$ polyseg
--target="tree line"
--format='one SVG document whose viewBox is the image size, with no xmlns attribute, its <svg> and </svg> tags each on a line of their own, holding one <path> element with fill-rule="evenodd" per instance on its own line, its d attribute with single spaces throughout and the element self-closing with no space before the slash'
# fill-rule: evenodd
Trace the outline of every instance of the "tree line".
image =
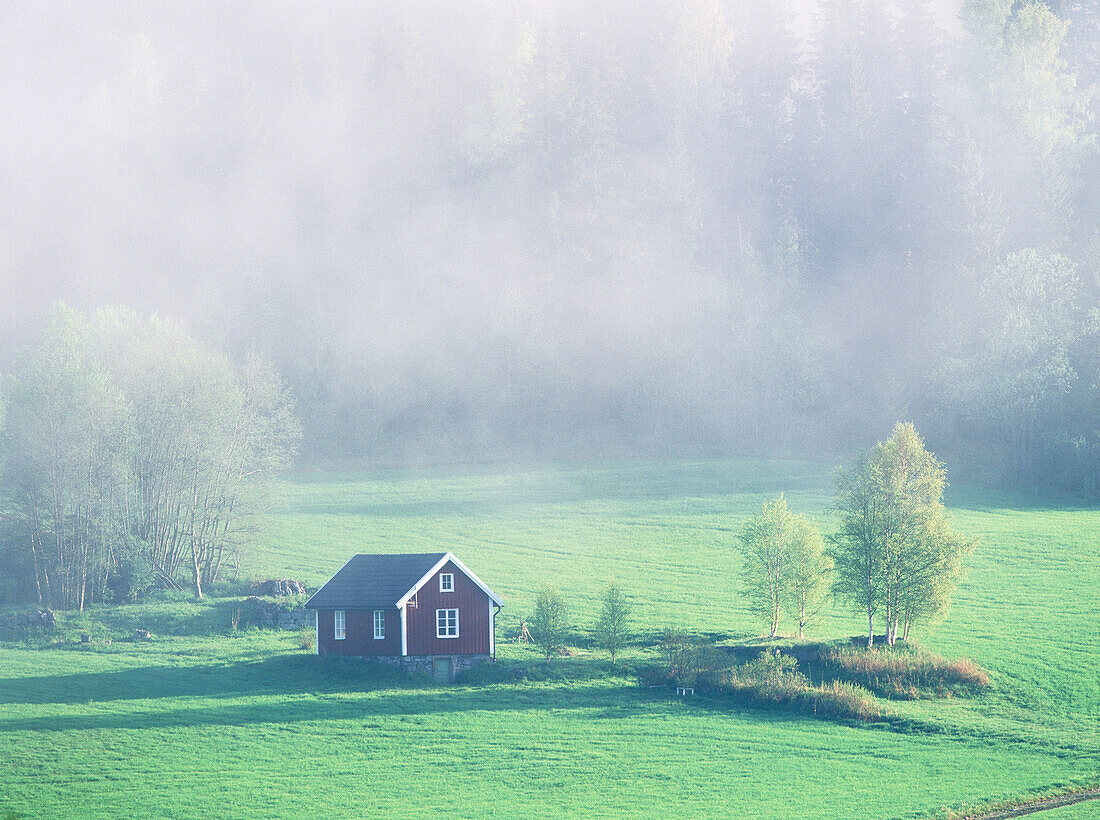
<svg viewBox="0 0 1100 820">
<path fill-rule="evenodd" d="M 239 365 L 191 337 L 176 323 L 155 317 L 143 319 L 126 309 L 104 309 L 88 316 L 61 305 L 52 309 L 40 344 L 23 355 L 16 372 L 4 382 L 4 421 L 0 438 L 0 560 L 10 598 L 20 599 L 31 589 L 41 607 L 81 609 L 98 600 L 133 600 L 154 587 L 192 590 L 201 599 L 205 587 L 239 568 L 241 546 L 259 525 L 259 513 L 266 509 L 274 477 L 292 462 L 300 432 L 289 391 L 269 365 L 253 354 Z"/>
<path fill-rule="evenodd" d="M 552 447 L 577 427 L 638 444 L 713 446 L 786 453 L 835 441 L 831 456 L 899 417 L 914 418 L 936 450 L 994 480 L 1094 489 L 1100 460 L 1096 318 L 1100 303 L 1096 91 L 1100 77 L 1095 3 L 964 0 L 958 21 L 941 21 L 929 0 L 826 0 L 800 18 L 791 3 L 748 0 L 584 3 L 523 0 L 510 4 L 388 5 L 356 47 L 372 95 L 364 111 L 411 127 L 398 155 L 364 158 L 371 175 L 387 179 L 365 221 L 389 227 L 438 195 L 472 218 L 436 234 L 434 220 L 415 235 L 429 248 L 438 241 L 461 283 L 463 232 L 477 264 L 499 258 L 502 272 L 485 286 L 492 296 L 534 306 L 522 321 L 582 319 L 539 309 L 546 282 L 623 284 L 630 297 L 670 286 L 659 274 L 669 268 L 695 311 L 683 325 L 683 343 L 702 342 L 682 355 L 658 347 L 663 370 L 630 372 L 593 386 L 572 375 L 560 378 L 526 325 L 464 348 L 451 381 L 433 370 L 437 346 L 407 372 L 435 374 L 402 391 L 404 360 L 380 343 L 377 356 L 350 353 L 316 332 L 317 312 L 302 312 L 298 294 L 281 316 L 301 333 L 281 334 L 283 358 L 302 395 L 310 452 L 398 453 L 408 441 L 469 439 L 479 451 L 492 446 Z M 427 293 L 435 287 L 410 263 L 400 271 Z M 437 30 L 464 32 L 441 43 Z"/>
</svg>

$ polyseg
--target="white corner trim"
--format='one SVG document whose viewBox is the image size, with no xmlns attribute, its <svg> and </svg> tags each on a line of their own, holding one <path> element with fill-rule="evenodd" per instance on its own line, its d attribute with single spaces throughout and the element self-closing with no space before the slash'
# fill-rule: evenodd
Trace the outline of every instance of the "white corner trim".
<svg viewBox="0 0 1100 820">
<path fill-rule="evenodd" d="M 406 594 L 397 600 L 396 604 L 399 608 L 402 606 L 443 566 L 451 559 L 451 553 L 448 552 L 428 571 L 423 575 Z"/>
<path fill-rule="evenodd" d="M 407 655 L 407 612 L 405 604 L 403 603 L 399 605 L 401 632 L 401 653 L 403 657 Z"/>
<path fill-rule="evenodd" d="M 319 656 L 320 652 L 319 630 L 320 610 L 314 610 L 315 630 L 315 654 Z"/>
<path fill-rule="evenodd" d="M 489 623 L 489 655 L 495 655 L 495 607 L 494 603 L 490 601 L 488 605 Z"/>
<path fill-rule="evenodd" d="M 499 606 L 503 607 L 503 601 L 494 593 L 471 571 L 458 559 L 448 551 L 409 591 L 396 602 L 397 607 L 401 607 L 437 572 L 449 561 L 454 563 L 457 567 Z"/>
</svg>

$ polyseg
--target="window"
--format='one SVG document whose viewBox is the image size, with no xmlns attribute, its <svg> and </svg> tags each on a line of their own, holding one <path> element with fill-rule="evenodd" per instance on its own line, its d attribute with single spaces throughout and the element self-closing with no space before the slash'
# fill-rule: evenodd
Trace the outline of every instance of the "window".
<svg viewBox="0 0 1100 820">
<path fill-rule="evenodd" d="M 444 574 L 440 574 L 439 579 L 439 586 L 440 592 L 454 592 L 453 574 L 449 573 Z"/>
<path fill-rule="evenodd" d="M 383 610 L 374 610 L 374 639 L 379 640 L 385 638 L 385 614 Z"/>
<path fill-rule="evenodd" d="M 459 622 L 458 609 L 436 609 L 437 625 L 437 638 L 457 638 L 459 635 Z"/>
<path fill-rule="evenodd" d="M 345 639 L 345 610 L 336 610 L 334 613 L 334 639 L 339 640 Z"/>
</svg>

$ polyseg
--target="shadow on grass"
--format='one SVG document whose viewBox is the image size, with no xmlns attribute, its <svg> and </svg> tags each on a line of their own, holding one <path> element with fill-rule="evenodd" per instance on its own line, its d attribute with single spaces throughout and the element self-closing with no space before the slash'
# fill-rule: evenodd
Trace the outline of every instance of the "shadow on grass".
<svg viewBox="0 0 1100 820">
<path fill-rule="evenodd" d="M 444 692 L 460 691 L 463 686 L 437 689 L 429 678 L 413 676 L 386 664 L 362 659 L 297 653 L 272 655 L 261 659 L 219 664 L 158 664 L 118 670 L 0 679 L 0 704 L 83 704 L 185 697 L 204 698 L 235 698 L 367 692 L 384 688 L 396 690 L 423 689 Z M 498 662 L 477 667 L 469 674 L 469 685 L 505 683 L 548 683 L 568 685 L 606 680 L 611 673 L 630 676 L 633 668 L 624 665 L 613 671 L 605 660 L 594 658 L 576 658 L 546 663 L 542 661 Z"/>
<path fill-rule="evenodd" d="M 0 719 L 0 732 L 57 732 L 99 730 L 132 730 L 269 724 L 283 726 L 296 723 L 369 720 L 373 718 L 388 718 L 387 730 L 400 731 L 407 722 L 413 727 L 464 712 L 544 712 L 548 710 L 597 709 L 596 716 L 605 719 L 629 719 L 644 711 L 645 692 L 593 684 L 557 688 L 551 693 L 544 687 L 437 687 L 425 685 L 383 689 L 343 689 L 325 695 L 314 687 L 298 686 L 257 687 L 245 692 L 219 691 L 217 702 L 201 701 L 193 706 L 183 703 L 164 703 L 155 699 L 119 704 L 119 711 L 56 715 Z M 202 696 L 192 688 L 174 695 Z M 241 702 L 246 695 L 256 699 Z M 371 728 L 382 729 L 381 723 Z"/>
<path fill-rule="evenodd" d="M 158 665 L 113 671 L 28 677 L 0 680 L 0 704 L 72 704 L 180 697 L 244 697 L 262 695 L 322 694 L 364 690 L 386 685 L 416 685 L 416 680 L 384 665 L 334 658 L 322 658 L 304 654 L 278 655 L 259 660 L 228 664 Z"/>
</svg>

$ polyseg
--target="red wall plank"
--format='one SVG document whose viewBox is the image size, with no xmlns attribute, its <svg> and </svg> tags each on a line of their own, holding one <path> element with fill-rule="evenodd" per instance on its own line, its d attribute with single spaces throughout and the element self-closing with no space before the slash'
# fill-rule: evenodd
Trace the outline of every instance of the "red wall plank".
<svg viewBox="0 0 1100 820">
<path fill-rule="evenodd" d="M 374 610 L 345 610 L 345 640 L 334 640 L 334 610 L 317 610 L 319 654 L 332 654 L 358 656 L 401 656 L 401 635 L 400 612 L 395 608 L 385 609 L 385 638 L 380 640 L 374 639 Z"/>
<path fill-rule="evenodd" d="M 407 650 L 410 655 L 489 654 L 489 610 L 490 600 L 487 594 L 455 566 L 449 562 L 422 586 L 415 597 L 417 607 L 407 606 Z M 459 636 L 455 638 L 436 638 L 436 610 L 441 608 L 457 608 L 459 612 Z M 439 592 L 439 574 L 450 573 L 454 575 L 454 592 Z"/>
</svg>

